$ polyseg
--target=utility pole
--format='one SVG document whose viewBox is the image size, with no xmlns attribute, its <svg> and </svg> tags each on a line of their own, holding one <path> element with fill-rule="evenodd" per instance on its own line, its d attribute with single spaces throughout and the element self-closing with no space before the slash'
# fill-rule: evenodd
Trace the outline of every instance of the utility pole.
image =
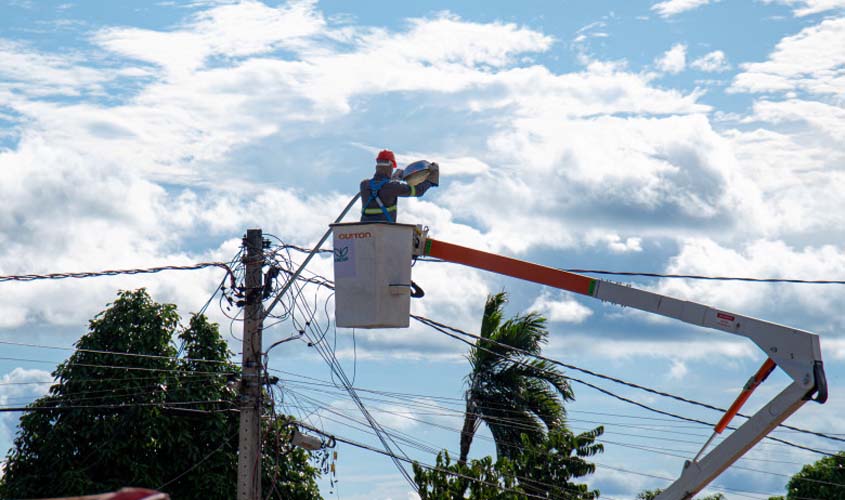
<svg viewBox="0 0 845 500">
<path fill-rule="evenodd" d="M 249 229 L 243 241 L 246 248 L 244 289 L 245 295 L 242 359 L 242 378 L 240 388 L 240 414 L 237 500 L 261 500 L 261 441 L 260 422 L 261 414 L 262 340 L 263 313 L 262 300 L 263 235 L 261 229 Z"/>
</svg>

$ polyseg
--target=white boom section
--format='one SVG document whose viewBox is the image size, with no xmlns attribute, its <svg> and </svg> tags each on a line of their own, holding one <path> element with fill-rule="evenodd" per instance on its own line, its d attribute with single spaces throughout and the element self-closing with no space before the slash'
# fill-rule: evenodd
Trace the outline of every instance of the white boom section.
<svg viewBox="0 0 845 500">
<path fill-rule="evenodd" d="M 699 461 L 687 461 L 680 477 L 655 498 L 655 500 L 689 500 L 728 467 L 742 456 L 771 431 L 795 412 L 806 402 L 807 390 L 799 384 L 794 382 L 731 434 Z"/>
<path fill-rule="evenodd" d="M 827 398 L 827 388 L 818 336 L 812 333 L 745 316 L 696 303 L 610 282 L 514 259 L 424 237 L 415 246 L 415 255 L 426 255 L 590 296 L 615 304 L 676 319 L 698 326 L 714 329 L 749 338 L 794 380 L 789 386 L 707 454 L 698 461 L 687 461 L 681 477 L 668 487 L 656 500 L 689 500 L 777 426 L 796 411 L 816 393 L 815 402 L 824 403 Z"/>
<path fill-rule="evenodd" d="M 799 385 L 809 391 L 815 387 L 816 383 L 814 370 L 817 362 L 821 362 L 821 351 L 818 336 L 812 333 L 717 309 L 697 303 L 674 298 L 602 280 L 597 280 L 593 296 L 601 300 L 676 319 L 699 326 L 715 329 L 749 338 L 760 348 Z"/>
</svg>

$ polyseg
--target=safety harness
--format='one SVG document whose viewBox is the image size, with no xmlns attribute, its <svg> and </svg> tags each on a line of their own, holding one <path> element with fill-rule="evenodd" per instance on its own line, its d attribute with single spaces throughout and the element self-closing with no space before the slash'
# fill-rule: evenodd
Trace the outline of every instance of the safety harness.
<svg viewBox="0 0 845 500">
<path fill-rule="evenodd" d="M 379 190 L 387 183 L 391 180 L 389 179 L 385 179 L 377 182 L 374 178 L 369 180 L 370 193 L 370 197 L 364 205 L 362 212 L 365 215 L 375 215 L 381 213 L 384 215 L 388 222 L 393 223 L 394 221 L 389 212 L 396 212 L 396 204 L 389 207 L 386 207 L 378 195 Z M 365 208 L 374 200 L 378 203 L 379 208 Z"/>
</svg>

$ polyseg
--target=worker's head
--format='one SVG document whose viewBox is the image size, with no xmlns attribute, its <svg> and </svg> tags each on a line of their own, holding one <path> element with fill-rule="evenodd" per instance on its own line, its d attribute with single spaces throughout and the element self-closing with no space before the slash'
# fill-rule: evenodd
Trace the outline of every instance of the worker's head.
<svg viewBox="0 0 845 500">
<path fill-rule="evenodd" d="M 397 167 L 394 153 L 389 150 L 381 150 L 377 156 L 376 161 L 376 173 L 388 176 L 390 176 L 393 169 Z"/>
</svg>

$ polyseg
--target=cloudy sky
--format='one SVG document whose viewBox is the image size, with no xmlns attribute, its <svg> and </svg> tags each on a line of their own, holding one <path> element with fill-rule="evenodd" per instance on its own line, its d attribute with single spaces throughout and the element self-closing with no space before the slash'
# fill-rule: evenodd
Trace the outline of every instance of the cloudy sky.
<svg viewBox="0 0 845 500">
<path fill-rule="evenodd" d="M 383 147 L 395 150 L 401 164 L 425 157 L 442 165 L 442 185 L 419 200 L 402 200 L 400 222 L 427 224 L 436 238 L 558 267 L 778 278 L 845 279 L 845 149 L 845 0 L 718 0 L 519 2 L 167 1 L 79 2 L 36 0 L 0 1 L 0 275 L 129 268 L 231 259 L 247 227 L 259 227 L 291 244 L 313 245 L 372 169 L 374 154 Z M 764 358 L 749 341 L 652 318 L 588 299 L 448 264 L 418 263 L 413 278 L 428 291 L 413 311 L 476 332 L 486 294 L 506 289 L 511 295 L 509 315 L 536 309 L 550 318 L 551 341 L 545 353 L 569 363 L 725 407 Z M 361 387 L 403 394 L 371 401 L 373 414 L 388 427 L 409 434 L 434 449 L 458 449 L 459 403 L 439 398 L 460 398 L 466 373 L 465 346 L 417 324 L 408 330 L 356 331 L 337 330 L 339 359 Z M 788 423 L 830 433 L 844 433 L 845 342 L 842 286 L 749 284 L 634 278 L 635 285 L 819 333 L 831 388 L 829 404 L 804 406 Z M 221 278 L 217 270 L 119 278 L 0 284 L 0 340 L 69 347 L 118 289 L 146 286 L 159 301 L 175 302 L 184 314 L 201 308 Z M 645 488 L 666 486 L 709 435 L 707 428 L 664 420 L 578 385 L 569 423 L 578 431 L 605 424 L 605 449 L 591 483 L 607 498 L 629 499 Z M 333 433 L 376 444 L 336 413 L 362 418 L 340 392 L 302 383 L 302 375 L 329 381 L 328 367 L 303 343 L 290 343 L 274 350 L 270 366 L 287 371 L 286 409 Z M 790 475 L 819 455 L 765 443 L 713 483 L 731 498 L 762 498 L 781 492 Z M 415 498 L 389 459 L 341 446 L 335 487 L 322 483 L 327 498 Z M 0 404 L 17 406 L 32 400 L 46 386 L 13 384 L 43 380 L 68 351 L 2 346 Z M 713 421 L 719 417 L 622 387 L 606 388 L 663 409 Z M 779 391 L 787 377 L 775 375 L 748 404 L 752 411 Z M 7 450 L 15 431 L 16 414 L 3 414 L 0 447 Z M 836 443 L 778 431 L 779 436 L 828 451 Z M 494 451 L 483 428 L 471 454 L 479 457 Z M 267 331 L 265 340 L 278 340 L 292 332 L 283 322 Z M 330 276 L 330 262 L 317 259 L 312 271 Z M 409 456 L 431 463 L 432 454 L 408 447 Z M 214 306 L 210 312 L 228 334 L 230 324 Z"/>
</svg>

